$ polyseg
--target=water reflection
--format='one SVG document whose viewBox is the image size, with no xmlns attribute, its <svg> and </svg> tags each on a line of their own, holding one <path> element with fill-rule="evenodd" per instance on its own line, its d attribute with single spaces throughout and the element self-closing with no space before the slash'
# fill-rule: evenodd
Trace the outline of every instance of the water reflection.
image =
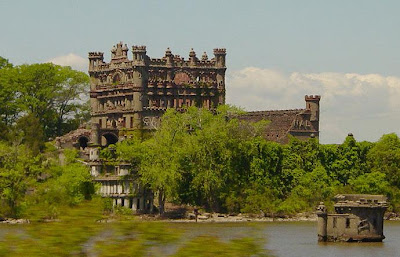
<svg viewBox="0 0 400 257">
<path fill-rule="evenodd" d="M 201 223 L 197 224 L 191 223 L 183 223 L 174 225 L 185 231 L 187 239 L 200 235 L 210 235 L 217 236 L 225 240 L 247 236 L 251 236 L 265 239 L 264 247 L 276 256 L 287 257 L 300 257 L 304 256 L 311 257 L 331 257 L 344 256 L 365 257 L 388 256 L 400 256 L 400 222 L 391 221 L 385 222 L 384 229 L 384 233 L 386 237 L 383 242 L 353 243 L 347 243 L 343 242 L 335 243 L 317 243 L 317 229 L 316 222 L 285 222 L 263 223 Z"/>
<path fill-rule="evenodd" d="M 295 257 L 304 256 L 325 256 L 329 257 L 344 256 L 360 257 L 379 256 L 399 256 L 400 250 L 400 239 L 398 235 L 400 231 L 400 222 L 385 222 L 384 233 L 386 238 L 383 242 L 359 243 L 317 243 L 317 228 L 315 222 L 294 222 L 292 223 L 274 223 L 266 226 L 264 232 L 267 238 L 267 242 L 266 246 L 277 256 Z"/>
</svg>

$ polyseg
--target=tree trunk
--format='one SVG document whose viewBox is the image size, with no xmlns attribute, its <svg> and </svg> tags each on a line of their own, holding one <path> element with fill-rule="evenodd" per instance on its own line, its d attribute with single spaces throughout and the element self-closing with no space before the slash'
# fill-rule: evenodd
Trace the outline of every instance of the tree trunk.
<svg viewBox="0 0 400 257">
<path fill-rule="evenodd" d="M 164 214 L 165 210 L 165 195 L 163 190 L 160 190 L 158 196 L 159 210 L 159 214 L 162 215 Z"/>
</svg>

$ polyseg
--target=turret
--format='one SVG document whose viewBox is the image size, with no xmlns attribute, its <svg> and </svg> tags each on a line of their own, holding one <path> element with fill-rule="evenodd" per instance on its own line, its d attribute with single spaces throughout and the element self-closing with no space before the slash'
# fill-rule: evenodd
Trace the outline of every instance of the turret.
<svg viewBox="0 0 400 257">
<path fill-rule="evenodd" d="M 89 71 L 91 71 L 95 69 L 100 63 L 103 63 L 104 57 L 104 53 L 102 52 L 89 52 L 88 59 L 89 57 Z"/>
<path fill-rule="evenodd" d="M 127 55 L 128 51 L 128 49 L 127 45 L 121 42 L 116 45 L 114 45 L 111 51 L 111 61 L 115 60 L 119 60 L 122 59 L 126 60 L 128 59 Z"/>
<path fill-rule="evenodd" d="M 204 52 L 201 59 L 203 61 L 207 61 L 208 60 L 208 56 L 206 52 Z"/>
<path fill-rule="evenodd" d="M 318 241 L 323 242 L 327 241 L 327 209 L 323 202 L 320 202 L 320 204 L 317 208 L 317 212 L 316 212 L 318 219 Z"/>
<path fill-rule="evenodd" d="M 215 48 L 214 51 L 215 59 L 216 63 L 216 67 L 225 67 L 226 50 L 225 48 Z"/>
<path fill-rule="evenodd" d="M 195 66 L 197 61 L 197 59 L 195 51 L 194 51 L 192 47 L 191 50 L 189 54 L 189 61 L 191 66 Z"/>
<path fill-rule="evenodd" d="M 146 46 L 133 46 L 132 49 L 133 56 L 133 60 L 135 65 L 145 65 L 146 55 Z"/>
<path fill-rule="evenodd" d="M 311 111 L 311 116 L 310 120 L 311 122 L 315 121 L 319 121 L 320 108 L 319 105 L 320 100 L 321 96 L 317 95 L 306 95 L 305 97 L 306 105 L 306 109 Z"/>
<path fill-rule="evenodd" d="M 173 56 L 171 51 L 169 47 L 168 47 L 165 52 L 166 65 L 169 66 L 173 66 Z"/>
</svg>

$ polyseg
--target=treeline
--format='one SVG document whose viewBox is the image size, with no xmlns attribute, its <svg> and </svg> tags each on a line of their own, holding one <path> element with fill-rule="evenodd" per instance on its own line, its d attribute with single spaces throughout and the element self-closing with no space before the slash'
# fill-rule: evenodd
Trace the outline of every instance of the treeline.
<svg viewBox="0 0 400 257">
<path fill-rule="evenodd" d="M 170 109 L 163 115 L 161 125 L 151 138 L 143 140 L 132 138 L 116 145 L 116 159 L 131 162 L 139 173 L 143 182 L 155 192 L 162 212 L 165 201 L 202 206 L 212 211 L 225 212 L 244 212 L 272 214 L 292 214 L 297 212 L 313 210 L 319 201 L 324 201 L 332 207 L 334 196 L 339 193 L 362 193 L 387 195 L 391 202 L 391 210 L 399 212 L 400 196 L 400 140 L 396 134 L 384 135 L 377 143 L 359 142 L 349 135 L 341 145 L 321 145 L 316 138 L 304 142 L 291 137 L 289 144 L 283 145 L 263 139 L 262 132 L 268 122 L 249 124 L 234 118 L 240 111 L 228 106 L 220 106 L 215 113 L 192 107 L 183 113 Z M 102 156 L 113 156 L 105 148 Z"/>
<path fill-rule="evenodd" d="M 90 108 L 88 101 L 89 78 L 87 74 L 73 70 L 69 67 L 63 67 L 49 63 L 13 66 L 7 59 L 0 57 L 0 128 L 2 132 L 0 135 L 0 139 L 8 141 L 15 141 L 19 140 L 23 143 L 27 144 L 36 154 L 44 149 L 44 142 L 66 133 L 78 127 L 80 123 L 90 118 Z"/>
</svg>

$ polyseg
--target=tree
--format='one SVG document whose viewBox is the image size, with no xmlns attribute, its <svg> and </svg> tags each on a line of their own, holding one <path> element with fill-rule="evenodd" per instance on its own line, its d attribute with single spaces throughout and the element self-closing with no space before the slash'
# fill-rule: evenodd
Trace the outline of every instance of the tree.
<svg viewBox="0 0 400 257">
<path fill-rule="evenodd" d="M 68 67 L 63 67 L 49 63 L 43 64 L 24 65 L 17 67 L 19 77 L 18 84 L 20 89 L 21 95 L 19 99 L 22 106 L 23 110 L 29 111 L 35 114 L 44 126 L 45 133 L 48 137 L 61 135 L 63 132 L 63 124 L 69 117 L 67 116 L 78 111 L 80 95 L 88 88 L 88 76 L 82 72 L 75 71 Z"/>
<path fill-rule="evenodd" d="M 29 186 L 32 185 L 36 177 L 42 170 L 40 156 L 33 156 L 29 149 L 22 145 L 14 145 L 10 146 L 3 142 L 0 142 L 0 199 L 5 203 L 7 208 L 6 210 L 2 209 L 4 215 L 8 215 L 12 217 L 18 216 L 19 212 L 20 202 Z"/>
<path fill-rule="evenodd" d="M 396 134 L 392 133 L 392 134 L 383 135 L 377 143 L 370 150 L 367 155 L 367 161 L 370 168 L 372 172 L 381 172 L 385 174 L 390 184 L 400 188 L 400 140 Z"/>
<path fill-rule="evenodd" d="M 83 93 L 87 92 L 89 79 L 85 73 L 73 70 L 69 67 L 63 67 L 49 63 L 28 65 L 26 64 L 9 68 L 4 68 L 0 70 L 0 83 L 3 87 L 0 90 L 0 100 L 6 100 L 7 108 L 2 109 L 4 105 L 0 109 L 0 113 L 3 118 L 8 124 L 12 124 L 16 117 L 25 115 L 31 113 L 39 119 L 47 138 L 61 135 L 66 132 L 65 125 L 74 118 L 74 114 L 78 113 L 83 104 L 81 100 Z"/>
<path fill-rule="evenodd" d="M 10 62 L 9 64 L 9 60 L 4 58 L 0 56 L 0 69 L 6 68 L 10 68 L 13 66 Z"/>
<path fill-rule="evenodd" d="M 386 178 L 385 174 L 381 172 L 374 172 L 370 173 L 367 173 L 360 176 L 356 178 L 350 180 L 349 183 L 357 193 L 366 194 L 382 194 L 386 195 L 391 192 L 390 191 L 390 185 Z"/>
<path fill-rule="evenodd" d="M 158 196 L 158 201 L 160 214 L 163 214 L 165 209 L 164 207 L 167 197 L 171 200 L 176 196 L 179 181 L 181 177 L 180 159 L 185 150 L 182 146 L 185 145 L 184 141 L 187 134 L 187 124 L 182 115 L 178 113 L 173 109 L 169 109 L 162 117 L 162 122 L 160 126 L 154 134 L 153 138 L 150 139 L 141 143 L 140 148 L 140 154 L 135 156 L 139 159 L 136 163 L 140 163 L 138 167 L 142 182 L 150 187 Z M 125 155 L 125 159 L 130 157 Z M 135 158 L 130 158 L 134 162 Z"/>
<path fill-rule="evenodd" d="M 14 133 L 11 133 L 15 139 L 21 139 L 21 142 L 31 149 L 32 153 L 35 155 L 39 154 L 44 148 L 44 142 L 45 140 L 43 130 L 40 123 L 39 119 L 31 113 L 18 119 L 15 128 Z"/>
<path fill-rule="evenodd" d="M 17 87 L 14 82 L 16 78 L 16 74 L 15 70 L 12 65 L 4 58 L 0 57 L 0 118 L 0 124 L 3 124 L 4 127 L 7 128 L 17 119 L 20 109 L 16 100 L 18 95 Z"/>
</svg>

